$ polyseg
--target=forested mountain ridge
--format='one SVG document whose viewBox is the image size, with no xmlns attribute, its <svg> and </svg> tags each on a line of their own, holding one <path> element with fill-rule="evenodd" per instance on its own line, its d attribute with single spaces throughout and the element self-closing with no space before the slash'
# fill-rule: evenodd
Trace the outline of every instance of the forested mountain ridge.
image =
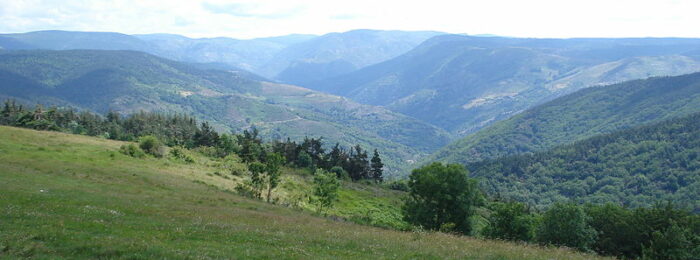
<svg viewBox="0 0 700 260">
<path fill-rule="evenodd" d="M 482 185 L 487 192 L 500 198 L 516 200 L 543 207 L 570 199 L 579 203 L 603 204 L 608 202 L 633 207 L 648 207 L 653 205 L 654 201 L 670 201 L 700 213 L 700 112 L 691 115 L 593 137 L 570 144 L 556 147 L 547 151 L 531 154 L 517 155 L 467 164 L 472 176 L 480 179 Z"/>
<path fill-rule="evenodd" d="M 378 148 L 388 158 L 386 163 L 391 174 L 407 160 L 415 160 L 448 142 L 449 135 L 438 128 L 382 108 L 358 104 L 342 98 L 294 86 L 259 81 L 249 78 L 243 73 L 218 70 L 202 69 L 195 65 L 180 63 L 140 52 L 126 51 L 106 51 L 73 50 L 69 51 L 0 51 L 0 96 L 4 98 L 14 98 L 24 102 L 65 105 L 86 109 L 102 113 L 112 110 L 128 113 L 140 110 L 190 114 L 201 120 L 210 121 L 220 129 L 231 129 L 237 131 L 255 126 L 268 138 L 290 137 L 297 140 L 305 137 L 324 137 L 327 144 L 338 142 L 342 145 L 361 144 L 366 149 Z"/>
<path fill-rule="evenodd" d="M 546 150 L 555 146 L 575 142 L 595 135 L 690 114 L 700 111 L 700 72 L 676 77 L 661 77 L 631 81 L 613 85 L 588 88 L 559 98 L 533 108 L 452 143 L 430 156 L 427 160 L 436 160 L 466 164 L 472 162 L 516 154 Z"/>
<path fill-rule="evenodd" d="M 440 35 L 426 41 L 407 53 L 396 58 L 340 76 L 306 84 L 309 88 L 345 96 L 362 103 L 385 106 L 395 111 L 418 118 L 460 135 L 466 135 L 492 123 L 509 117 L 535 105 L 589 86 L 616 83 L 628 80 L 659 76 L 678 75 L 700 71 L 700 61 L 692 53 L 700 48 L 700 39 L 647 38 L 639 39 L 536 39 L 493 37 L 476 37 L 460 35 Z"/>
</svg>

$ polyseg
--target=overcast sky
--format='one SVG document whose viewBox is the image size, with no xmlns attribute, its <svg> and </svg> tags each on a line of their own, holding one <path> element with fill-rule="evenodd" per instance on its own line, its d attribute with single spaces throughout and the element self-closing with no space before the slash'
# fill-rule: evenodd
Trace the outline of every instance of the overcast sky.
<svg viewBox="0 0 700 260">
<path fill-rule="evenodd" d="M 318 34 L 360 29 L 431 30 L 453 33 L 484 34 L 525 37 L 700 37 L 700 14 L 700 0 L 487 0 L 483 1 L 457 0 L 400 1 L 362 0 L 335 1 L 331 0 L 183 0 L 114 0 L 0 0 L 0 32 L 5 33 L 41 30 L 113 31 L 131 34 L 154 33 L 172 33 L 195 37 L 217 37 L 250 38 L 283 35 L 295 33 Z"/>
</svg>

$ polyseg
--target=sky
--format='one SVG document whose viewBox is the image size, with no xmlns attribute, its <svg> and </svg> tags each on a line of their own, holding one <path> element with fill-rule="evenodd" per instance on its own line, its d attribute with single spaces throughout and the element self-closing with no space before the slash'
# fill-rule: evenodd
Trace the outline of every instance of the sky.
<svg viewBox="0 0 700 260">
<path fill-rule="evenodd" d="M 103 31 L 119 32 L 130 34 L 165 33 L 179 34 L 194 38 L 209 37 L 227 37 L 244 39 L 292 34 L 320 34 L 358 29 L 402 30 L 430 30 L 450 33 L 489 34 L 518 37 L 557 38 L 588 37 L 700 37 L 700 17 L 697 13 L 700 8 L 700 0 L 490 0 L 483 1 L 461 0 L 431 0 L 427 1 L 409 0 L 349 0 L 345 1 L 321 0 L 100 0 L 0 0 L 0 33 L 12 33 L 42 30 Z"/>
</svg>

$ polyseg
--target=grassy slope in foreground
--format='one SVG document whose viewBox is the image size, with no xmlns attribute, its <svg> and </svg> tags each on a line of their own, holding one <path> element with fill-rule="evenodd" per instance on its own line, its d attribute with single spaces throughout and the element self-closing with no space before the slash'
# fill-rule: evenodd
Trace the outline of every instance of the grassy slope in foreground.
<svg viewBox="0 0 700 260">
<path fill-rule="evenodd" d="M 0 127 L 0 228 L 0 257 L 73 258 L 134 258 L 139 259 L 176 258 L 401 258 L 439 259 L 446 258 L 501 259 L 590 259 L 595 257 L 558 249 L 548 249 L 434 233 L 418 233 L 402 232 L 338 222 L 312 216 L 302 212 L 243 198 L 214 186 L 192 181 L 200 175 L 205 183 L 214 177 L 196 173 L 192 167 L 162 160 L 130 158 L 115 152 L 121 143 L 95 138 L 6 127 Z"/>
</svg>

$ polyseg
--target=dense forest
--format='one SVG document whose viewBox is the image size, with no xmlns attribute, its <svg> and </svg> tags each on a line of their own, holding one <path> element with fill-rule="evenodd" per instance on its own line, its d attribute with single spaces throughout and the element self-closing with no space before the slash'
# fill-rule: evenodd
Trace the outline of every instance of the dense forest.
<svg viewBox="0 0 700 260">
<path fill-rule="evenodd" d="M 562 246 L 630 259 L 696 259 L 700 252 L 700 216 L 671 203 L 658 203 L 648 207 L 634 209 L 609 203 L 601 204 L 554 203 L 545 212 L 529 207 L 525 204 L 501 199 L 487 200 L 479 189 L 477 180 L 469 177 L 469 172 L 462 165 L 433 163 L 413 171 L 408 180 L 409 194 L 403 207 L 405 220 L 413 225 L 433 230 L 498 239 Z"/>
<path fill-rule="evenodd" d="M 559 145 L 567 144 L 597 135 L 687 115 L 700 112 L 700 72 L 676 77 L 660 77 L 630 81 L 618 84 L 587 88 L 532 108 L 510 118 L 496 123 L 485 129 L 445 146 L 429 157 L 425 161 L 441 161 L 464 164 L 516 154 L 543 151 Z"/>
<path fill-rule="evenodd" d="M 322 169 L 336 173 L 338 178 L 355 180 L 370 179 L 380 183 L 383 179 L 383 164 L 379 154 L 375 149 L 371 157 L 359 144 L 347 149 L 337 144 L 327 153 L 321 138 L 305 138 L 300 144 L 292 140 L 264 142 L 255 128 L 236 134 L 219 133 L 206 121 L 200 124 L 191 116 L 176 114 L 164 114 L 152 112 L 140 112 L 125 116 L 113 111 L 108 112 L 104 117 L 87 111 L 79 112 L 71 108 L 61 108 L 53 107 L 46 109 L 39 104 L 32 110 L 11 100 L 6 100 L 0 112 L 0 124 L 42 130 L 58 131 L 82 135 L 99 136 L 110 139 L 126 141 L 142 141 L 144 136 L 151 140 L 144 152 L 161 143 L 173 147 L 196 148 L 209 155 L 222 158 L 234 154 L 247 163 L 264 162 L 274 153 L 284 157 L 284 164 L 293 167 Z M 142 154 L 136 146 L 124 147 L 124 152 L 133 155 Z M 155 147 L 150 153 L 155 156 L 162 157 L 164 153 Z"/>
<path fill-rule="evenodd" d="M 700 203 L 697 199 L 700 195 L 700 113 L 689 116 L 594 137 L 568 145 L 560 146 L 548 151 L 531 154 L 519 155 L 473 163 L 467 166 L 472 172 L 472 176 L 480 179 L 486 192 L 499 197 L 525 202 L 531 205 L 546 206 L 558 201 L 572 200 L 580 203 L 587 202 L 599 204 L 608 202 L 633 207 L 642 207 L 651 206 L 656 200 L 672 201 L 700 213 Z"/>
</svg>

